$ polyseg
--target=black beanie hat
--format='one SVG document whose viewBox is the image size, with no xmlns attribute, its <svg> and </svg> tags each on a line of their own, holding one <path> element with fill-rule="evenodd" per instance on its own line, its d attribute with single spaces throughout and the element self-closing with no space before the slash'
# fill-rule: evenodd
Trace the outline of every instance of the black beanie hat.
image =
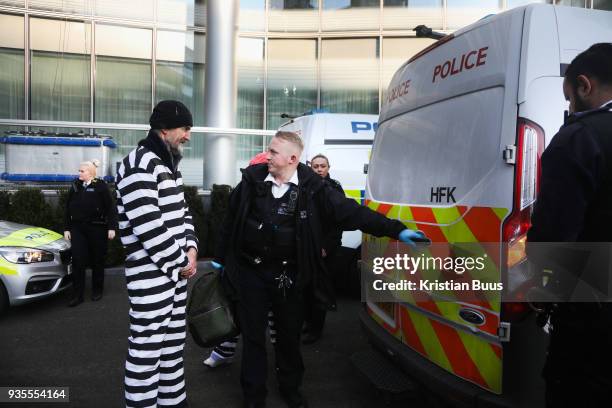
<svg viewBox="0 0 612 408">
<path fill-rule="evenodd" d="M 193 127 L 193 120 L 192 115 L 187 107 L 179 101 L 171 100 L 165 100 L 159 102 L 154 108 L 149 121 L 152 129 L 172 129 L 186 126 Z"/>
</svg>

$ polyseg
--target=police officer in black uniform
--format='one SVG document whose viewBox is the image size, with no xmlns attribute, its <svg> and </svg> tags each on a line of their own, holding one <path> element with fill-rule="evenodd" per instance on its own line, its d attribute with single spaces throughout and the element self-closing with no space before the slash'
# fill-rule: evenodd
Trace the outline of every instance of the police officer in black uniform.
<svg viewBox="0 0 612 408">
<path fill-rule="evenodd" d="M 107 241 L 114 238 L 117 225 L 117 214 L 107 185 L 102 179 L 96 178 L 96 169 L 99 165 L 99 160 L 94 160 L 82 162 L 79 168 L 79 177 L 73 181 L 69 191 L 66 205 L 64 237 L 71 241 L 72 249 L 73 275 L 73 294 L 68 306 L 73 307 L 83 302 L 85 282 L 85 270 L 88 265 L 92 267 L 92 300 L 97 301 L 102 298 L 104 282 L 104 268 L 107 249 Z"/>
<path fill-rule="evenodd" d="M 541 188 L 532 219 L 532 227 L 528 234 L 528 241 L 553 243 L 574 242 L 612 242 L 612 43 L 598 43 L 578 55 L 567 68 L 563 86 L 564 93 L 569 102 L 570 115 L 566 123 L 550 142 L 542 157 L 542 171 Z M 609 407 L 612 401 L 612 307 L 610 303 L 588 303 L 558 303 L 553 307 L 550 319 L 552 329 L 547 358 L 543 374 L 546 381 L 546 395 L 547 407 Z"/>
<path fill-rule="evenodd" d="M 314 300 L 312 291 L 308 291 L 306 296 L 305 315 L 305 322 L 304 335 L 302 340 L 302 344 L 311 344 L 317 342 L 321 337 L 324 326 L 327 311 L 318 304 Z M 341 246 L 342 232 L 333 222 L 324 222 L 323 229 L 322 255 L 328 273 L 333 275 L 337 266 L 334 261 L 337 249 Z M 346 195 L 340 182 L 331 178 L 329 173 L 330 167 L 328 158 L 322 154 L 316 154 L 310 161 L 310 167 L 320 176 L 321 176 L 326 184 L 343 195 Z"/>
<path fill-rule="evenodd" d="M 267 316 L 271 306 L 274 315 L 276 334 L 276 370 L 281 395 L 289 407 L 302 407 L 307 405 L 300 392 L 304 367 L 300 350 L 300 333 L 303 321 L 304 289 L 313 287 L 315 300 L 331 309 L 335 308 L 321 252 L 323 236 L 323 220 L 330 219 L 344 230 L 360 229 L 373 235 L 394 237 L 408 243 L 425 238 L 423 233 L 406 229 L 401 222 L 389 219 L 347 198 L 332 188 L 308 167 L 298 162 L 304 146 L 299 136 L 291 132 L 278 132 L 271 140 L 268 150 L 268 163 L 251 166 L 243 170 L 242 180 L 231 194 L 228 211 L 213 266 L 225 268 L 224 276 L 237 297 L 237 312 L 243 336 L 241 379 L 246 407 L 265 407 L 267 370 L 266 341 Z"/>
</svg>

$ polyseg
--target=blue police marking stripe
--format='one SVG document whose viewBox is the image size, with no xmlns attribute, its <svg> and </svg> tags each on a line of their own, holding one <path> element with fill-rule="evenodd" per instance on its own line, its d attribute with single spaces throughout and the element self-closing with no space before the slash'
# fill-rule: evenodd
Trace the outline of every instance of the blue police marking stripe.
<svg viewBox="0 0 612 408">
<path fill-rule="evenodd" d="M 75 175 L 50 174 L 15 174 L 3 173 L 0 175 L 0 179 L 14 182 L 27 181 L 50 182 L 70 182 L 75 179 Z M 103 180 L 107 182 L 114 182 L 114 176 L 104 176 Z"/>
<path fill-rule="evenodd" d="M 52 145 L 75 146 L 106 146 L 114 149 L 117 145 L 113 140 L 107 139 L 77 138 L 53 137 L 41 137 L 19 136 L 6 136 L 1 138 L 0 139 L 0 143 L 11 144 L 36 145 Z"/>
<path fill-rule="evenodd" d="M 369 131 L 371 130 L 376 131 L 378 127 L 378 123 L 376 122 L 370 123 L 372 122 L 352 121 L 351 122 L 352 133 L 357 133 L 360 131 Z"/>
</svg>

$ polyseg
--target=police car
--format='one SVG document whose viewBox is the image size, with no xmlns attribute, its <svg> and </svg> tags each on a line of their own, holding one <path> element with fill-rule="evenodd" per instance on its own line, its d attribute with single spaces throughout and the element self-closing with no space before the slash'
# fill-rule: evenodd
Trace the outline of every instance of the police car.
<svg viewBox="0 0 612 408">
<path fill-rule="evenodd" d="M 9 222 L 0 220 L 0 312 L 13 305 L 18 305 L 42 298 L 58 292 L 66 288 L 69 282 L 68 278 L 71 272 L 71 262 L 70 243 L 59 234 L 47 229 Z"/>
</svg>

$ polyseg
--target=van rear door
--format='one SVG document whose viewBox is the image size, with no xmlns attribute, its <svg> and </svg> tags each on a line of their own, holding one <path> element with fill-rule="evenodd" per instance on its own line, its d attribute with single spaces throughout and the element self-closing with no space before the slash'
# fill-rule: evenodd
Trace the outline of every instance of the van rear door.
<svg viewBox="0 0 612 408">
<path fill-rule="evenodd" d="M 457 32 L 399 70 L 393 78 L 381 113 L 367 179 L 366 202 L 370 208 L 402 221 L 410 228 L 420 229 L 436 243 L 463 244 L 487 244 L 488 268 L 498 271 L 497 280 L 501 282 L 500 263 L 503 258 L 500 244 L 491 251 L 491 244 L 501 243 L 503 222 L 513 208 L 514 166 L 504 160 L 504 150 L 515 144 L 517 125 L 517 94 L 524 9 L 516 9 L 482 21 Z M 394 305 L 369 304 L 369 314 L 399 340 L 438 366 L 493 393 L 501 394 L 503 349 L 499 333 L 501 306 L 500 300 L 464 300 L 459 296 L 450 299 L 423 292 L 413 298 L 409 295 Z M 364 242 L 365 273 L 371 273 L 368 263 L 375 254 L 368 253 L 368 247 L 378 251 L 393 244 L 389 240 L 366 236 Z M 465 317 L 470 314 L 481 316 L 481 321 L 473 322 Z"/>
</svg>

